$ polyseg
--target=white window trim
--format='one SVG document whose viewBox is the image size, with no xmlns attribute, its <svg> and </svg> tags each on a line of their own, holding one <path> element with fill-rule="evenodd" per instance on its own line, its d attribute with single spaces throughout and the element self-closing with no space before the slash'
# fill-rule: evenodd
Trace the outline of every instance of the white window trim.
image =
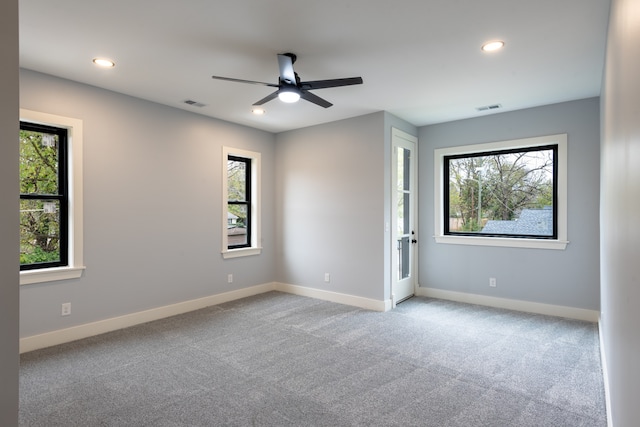
<svg viewBox="0 0 640 427">
<path fill-rule="evenodd" d="M 434 149 L 434 204 L 435 232 L 434 236 L 436 243 L 487 246 L 547 249 L 564 250 L 568 244 L 567 235 L 567 134 L 552 135 L 488 143 L 438 149 Z M 502 237 L 454 236 L 444 234 L 444 216 L 443 183 L 444 157 L 448 156 L 514 148 L 524 148 L 549 145 L 558 144 L 557 183 L 558 187 L 557 214 L 558 238 L 553 240 L 545 239 L 512 238 Z"/>
<path fill-rule="evenodd" d="M 80 278 L 85 267 L 83 261 L 83 153 L 83 120 L 23 109 L 20 109 L 20 120 L 22 121 L 68 129 L 68 146 L 69 202 L 70 206 L 69 213 L 69 234 L 68 238 L 69 246 L 69 266 L 20 271 L 20 285 Z"/>
<path fill-rule="evenodd" d="M 223 146 L 222 151 L 222 226 L 221 231 L 222 239 L 222 247 L 221 252 L 224 259 L 256 255 L 260 254 L 262 249 L 261 244 L 261 188 L 260 184 L 261 170 L 261 153 Z M 228 187 L 227 180 L 227 163 L 229 155 L 242 157 L 251 159 L 251 174 L 252 180 L 251 185 L 252 191 L 251 210 L 252 214 L 251 223 L 251 238 L 252 246 L 246 248 L 228 249 L 227 220 Z"/>
</svg>

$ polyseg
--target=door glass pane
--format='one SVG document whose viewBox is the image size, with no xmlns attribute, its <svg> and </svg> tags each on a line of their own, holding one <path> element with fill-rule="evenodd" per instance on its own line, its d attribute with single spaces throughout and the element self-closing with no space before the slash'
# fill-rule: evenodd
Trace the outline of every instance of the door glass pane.
<svg viewBox="0 0 640 427">
<path fill-rule="evenodd" d="M 397 147 L 397 223 L 398 245 L 398 281 L 410 277 L 410 252 L 411 248 L 410 235 L 411 231 L 410 216 L 410 181 L 410 150 L 401 147 Z"/>
<path fill-rule="evenodd" d="M 405 235 L 405 214 L 406 210 L 405 205 L 405 200 L 404 193 L 398 191 L 397 204 L 398 204 L 397 209 L 397 232 L 398 236 Z"/>
<path fill-rule="evenodd" d="M 53 262 L 60 261 L 60 202 L 56 200 L 20 200 L 20 264 L 25 265 L 46 262 Z"/>
<path fill-rule="evenodd" d="M 410 150 L 406 149 L 401 149 L 402 156 L 403 170 L 403 189 L 406 191 L 410 191 Z"/>
<path fill-rule="evenodd" d="M 410 277 L 410 258 L 409 260 L 410 252 L 410 237 L 402 237 L 398 239 L 398 280 L 401 280 Z"/>
</svg>

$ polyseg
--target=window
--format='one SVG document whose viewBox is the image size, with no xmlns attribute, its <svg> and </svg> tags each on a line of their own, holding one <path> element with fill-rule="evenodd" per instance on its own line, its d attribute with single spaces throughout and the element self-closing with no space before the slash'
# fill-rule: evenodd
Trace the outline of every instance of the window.
<svg viewBox="0 0 640 427">
<path fill-rule="evenodd" d="M 80 277 L 83 269 L 82 260 L 82 124 L 80 120 L 20 109 L 20 138 L 20 283 L 25 284 L 75 278 Z"/>
<path fill-rule="evenodd" d="M 229 258 L 250 255 L 256 255 L 260 253 L 260 189 L 259 185 L 260 169 L 260 154 L 253 152 L 225 147 L 223 147 L 223 223 L 222 236 L 223 244 L 222 253 L 224 258 Z"/>
<path fill-rule="evenodd" d="M 229 249 L 247 247 L 251 247 L 251 227 L 252 223 L 251 219 L 251 159 L 247 158 L 229 155 L 227 162 L 227 187 L 228 191 L 227 198 L 227 244 Z"/>
<path fill-rule="evenodd" d="M 566 134 L 435 150 L 436 172 L 436 242 L 443 243 L 564 249 L 566 243 Z"/>
<path fill-rule="evenodd" d="M 67 129 L 22 122 L 20 126 L 20 270 L 65 266 L 68 262 L 68 212 L 67 175 L 66 171 L 67 157 Z"/>
</svg>

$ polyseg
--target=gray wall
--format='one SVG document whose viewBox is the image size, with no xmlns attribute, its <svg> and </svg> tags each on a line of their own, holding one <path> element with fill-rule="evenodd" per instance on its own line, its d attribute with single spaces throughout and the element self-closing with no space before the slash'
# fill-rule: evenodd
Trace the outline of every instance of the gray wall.
<svg viewBox="0 0 640 427">
<path fill-rule="evenodd" d="M 594 310 L 599 310 L 599 206 L 599 102 L 597 98 L 583 100 L 428 126 L 419 129 L 419 215 L 420 219 L 419 246 L 419 284 L 423 287 Z M 437 244 L 433 240 L 434 230 L 433 150 L 437 148 L 466 145 L 546 135 L 568 133 L 568 238 L 570 242 L 565 251 Z M 494 289 L 488 286 L 489 277 L 496 277 L 498 286 Z"/>
<path fill-rule="evenodd" d="M 278 282 L 352 295 L 381 301 L 390 299 L 390 233 L 385 233 L 384 223 L 390 221 L 391 128 L 394 127 L 417 136 L 417 128 L 385 111 L 335 122 L 282 133 L 277 136 L 277 166 Z M 331 273 L 331 283 L 324 283 L 324 273 Z"/>
<path fill-rule="evenodd" d="M 18 425 L 18 324 L 19 318 L 18 263 L 17 250 L 19 246 L 18 215 L 18 162 L 19 154 L 16 136 L 18 135 L 18 105 L 19 101 L 18 70 L 19 65 L 18 44 L 18 0 L 7 0 L 0 2 L 0 55 L 2 62 L 0 69 L 0 141 L 0 201 L 0 241 L 0 425 L 9 427 Z"/>
<path fill-rule="evenodd" d="M 83 120 L 84 136 L 84 257 L 86 269 L 81 279 L 21 286 L 20 333 L 24 337 L 260 284 L 273 282 L 275 275 L 274 160 L 275 136 L 269 133 L 228 123 L 89 86 L 29 71 L 21 70 L 20 105 L 24 108 Z M 225 260 L 221 259 L 221 161 L 223 144 L 262 153 L 263 250 L 262 255 Z M 72 316 L 60 317 L 60 305 L 64 302 L 72 302 Z M 227 284 L 227 273 L 234 273 L 234 284 Z"/>
<path fill-rule="evenodd" d="M 384 190 L 385 185 L 384 112 L 278 134 L 276 151 L 278 207 L 278 278 L 280 282 L 379 300 L 384 298 Z M 324 283 L 325 272 L 331 273 L 331 283 Z"/>
<path fill-rule="evenodd" d="M 640 13 L 637 0 L 613 0 L 610 18 L 602 103 L 601 239 L 602 327 L 608 375 L 613 425 L 622 427 L 636 425 L 640 419 L 640 407 L 637 400 L 640 395 L 640 309 L 640 201 L 640 83 L 638 79 L 640 72 Z"/>
</svg>

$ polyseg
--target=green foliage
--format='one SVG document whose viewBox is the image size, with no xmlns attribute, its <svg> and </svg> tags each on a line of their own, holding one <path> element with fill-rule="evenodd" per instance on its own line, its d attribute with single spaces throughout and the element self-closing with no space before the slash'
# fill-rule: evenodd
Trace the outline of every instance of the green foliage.
<svg viewBox="0 0 640 427">
<path fill-rule="evenodd" d="M 43 138 L 45 134 L 39 132 L 20 130 L 20 192 L 23 194 L 58 194 L 58 142 L 57 135 L 54 139 L 52 147 L 43 144 Z"/>
<path fill-rule="evenodd" d="M 21 130 L 19 139 L 20 145 L 20 193 L 26 195 L 36 195 L 45 197 L 30 200 L 22 199 L 20 203 L 20 261 L 21 265 L 39 262 L 55 261 L 60 259 L 59 250 L 60 219 L 59 214 L 59 202 L 52 200 L 46 201 L 46 195 L 59 195 L 58 176 L 58 137 L 40 132 Z"/>
<path fill-rule="evenodd" d="M 227 165 L 227 180 L 228 200 L 239 201 L 246 201 L 246 163 L 232 160 L 228 160 Z"/>
<path fill-rule="evenodd" d="M 553 184 L 552 177 L 553 159 L 551 150 L 501 154 L 453 159 L 449 160 L 449 202 L 450 218 L 457 222 L 451 229 L 460 231 L 475 232 L 481 231 L 488 220 L 516 220 L 523 209 L 540 209 L 553 205 Z"/>
<path fill-rule="evenodd" d="M 47 252 L 36 246 L 31 253 L 20 253 L 20 265 L 26 265 L 38 263 L 59 261 L 60 255 L 58 251 Z"/>
</svg>

